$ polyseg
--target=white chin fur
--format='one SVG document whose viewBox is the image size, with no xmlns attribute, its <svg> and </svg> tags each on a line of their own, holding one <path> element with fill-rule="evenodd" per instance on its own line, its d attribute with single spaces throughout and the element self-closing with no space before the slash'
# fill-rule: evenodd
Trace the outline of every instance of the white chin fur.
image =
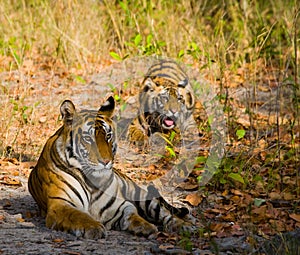
<svg viewBox="0 0 300 255">
<path fill-rule="evenodd" d="M 176 125 L 168 126 L 167 126 L 163 124 L 162 125 L 163 128 L 168 130 L 174 128 L 175 126 Z"/>
</svg>

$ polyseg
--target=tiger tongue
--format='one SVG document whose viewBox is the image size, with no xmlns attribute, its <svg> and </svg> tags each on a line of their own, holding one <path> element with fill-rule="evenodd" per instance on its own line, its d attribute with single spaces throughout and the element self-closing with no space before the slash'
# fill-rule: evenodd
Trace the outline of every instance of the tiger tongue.
<svg viewBox="0 0 300 255">
<path fill-rule="evenodd" d="M 170 126 L 174 125 L 174 121 L 171 119 L 165 119 L 164 122 L 166 125 L 166 126 Z"/>
</svg>

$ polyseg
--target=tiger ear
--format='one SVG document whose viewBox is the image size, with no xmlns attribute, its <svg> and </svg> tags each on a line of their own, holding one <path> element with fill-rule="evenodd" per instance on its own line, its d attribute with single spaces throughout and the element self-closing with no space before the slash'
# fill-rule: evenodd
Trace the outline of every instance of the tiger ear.
<svg viewBox="0 0 300 255">
<path fill-rule="evenodd" d="M 186 88 L 184 87 L 186 87 L 188 83 L 188 79 L 186 78 L 182 80 L 178 83 L 178 87 Z"/>
<path fill-rule="evenodd" d="M 69 100 L 65 100 L 61 105 L 60 110 L 62 118 L 65 124 L 71 124 L 73 120 L 74 116 L 74 115 L 76 112 L 76 110 L 74 104 Z"/>
<path fill-rule="evenodd" d="M 193 97 L 192 93 L 188 92 L 186 94 L 186 99 L 185 97 L 186 101 L 186 104 L 187 108 L 191 109 L 192 108 L 193 108 L 195 103 L 194 96 Z"/>
<path fill-rule="evenodd" d="M 115 106 L 115 101 L 113 97 L 114 96 L 110 96 L 102 105 L 99 110 L 97 114 L 98 115 L 105 115 L 109 117 L 110 118 L 112 117 L 114 112 Z"/>
</svg>

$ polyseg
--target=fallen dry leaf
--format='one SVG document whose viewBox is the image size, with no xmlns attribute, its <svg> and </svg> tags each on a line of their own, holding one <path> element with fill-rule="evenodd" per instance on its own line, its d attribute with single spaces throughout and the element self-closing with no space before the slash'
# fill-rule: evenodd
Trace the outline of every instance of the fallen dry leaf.
<svg viewBox="0 0 300 255">
<path fill-rule="evenodd" d="M 193 206 L 197 206 L 202 202 L 203 198 L 197 193 L 191 193 L 193 194 L 188 194 L 185 199 L 185 201 L 186 201 Z"/>
<path fill-rule="evenodd" d="M 161 244 L 159 247 L 159 249 L 166 250 L 175 248 L 174 247 L 174 245 L 166 244 Z"/>
<path fill-rule="evenodd" d="M 283 195 L 284 200 L 289 200 L 287 201 L 295 199 L 295 195 L 294 195 L 289 192 L 284 192 Z"/>
<path fill-rule="evenodd" d="M 0 184 L 15 186 L 22 186 L 21 182 L 18 180 L 14 178 L 12 178 L 8 176 L 5 176 L 1 178 L 0 176 Z"/>
<path fill-rule="evenodd" d="M 235 217 L 233 213 L 227 213 L 227 214 L 221 217 L 224 221 L 230 222 L 235 221 Z"/>
<path fill-rule="evenodd" d="M 286 230 L 285 223 L 284 221 L 278 220 L 272 220 L 272 219 L 269 221 L 272 227 L 273 228 L 277 231 L 281 232 Z"/>
<path fill-rule="evenodd" d="M 281 194 L 280 194 L 276 192 L 270 192 L 269 194 L 269 198 L 272 200 L 276 200 L 281 199 Z"/>
<path fill-rule="evenodd" d="M 184 190 L 194 190 L 199 188 L 199 184 L 195 184 L 188 182 L 185 182 L 181 183 L 177 186 L 180 188 Z"/>
<path fill-rule="evenodd" d="M 56 243 L 59 243 L 64 242 L 64 239 L 57 238 L 52 240 L 52 241 Z"/>
<path fill-rule="evenodd" d="M 289 217 L 298 222 L 300 222 L 300 214 L 289 214 Z"/>
<path fill-rule="evenodd" d="M 229 199 L 232 201 L 236 204 L 237 204 L 241 201 L 241 197 L 236 195 L 234 196 L 233 196 Z"/>
<path fill-rule="evenodd" d="M 231 193 L 238 196 L 242 196 L 244 194 L 239 190 L 233 189 L 232 188 Z"/>
</svg>

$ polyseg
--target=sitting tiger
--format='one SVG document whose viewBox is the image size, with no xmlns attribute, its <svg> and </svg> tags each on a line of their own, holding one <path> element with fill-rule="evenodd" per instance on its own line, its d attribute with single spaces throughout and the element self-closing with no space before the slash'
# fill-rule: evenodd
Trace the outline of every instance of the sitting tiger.
<svg viewBox="0 0 300 255">
<path fill-rule="evenodd" d="M 149 69 L 142 82 L 139 97 L 139 103 L 138 116 L 130 123 L 128 130 L 128 135 L 129 141 L 138 145 L 144 144 L 152 134 L 158 132 L 164 134 L 168 134 L 173 130 L 177 132 L 177 133 L 185 129 L 189 122 L 192 115 L 195 104 L 195 96 L 187 75 L 177 63 L 169 60 L 161 60 L 159 63 L 152 65 Z"/>
<path fill-rule="evenodd" d="M 125 230 L 137 235 L 149 236 L 157 231 L 157 225 L 163 227 L 167 232 L 181 229 L 190 230 L 194 228 L 189 218 L 189 212 L 187 208 L 176 208 L 167 203 L 160 195 L 156 188 L 151 185 L 144 187 L 138 185 L 128 177 L 112 167 L 116 149 L 115 128 L 112 118 L 115 106 L 114 97 L 109 97 L 98 111 L 85 110 L 78 112 L 72 102 L 68 100 L 63 102 L 60 109 L 63 121 L 63 125 L 46 143 L 37 164 L 30 174 L 28 184 L 30 192 L 40 208 L 42 215 L 46 216 L 46 226 L 53 229 L 68 232 L 85 238 L 94 239 L 105 237 L 106 229 Z"/>
</svg>

